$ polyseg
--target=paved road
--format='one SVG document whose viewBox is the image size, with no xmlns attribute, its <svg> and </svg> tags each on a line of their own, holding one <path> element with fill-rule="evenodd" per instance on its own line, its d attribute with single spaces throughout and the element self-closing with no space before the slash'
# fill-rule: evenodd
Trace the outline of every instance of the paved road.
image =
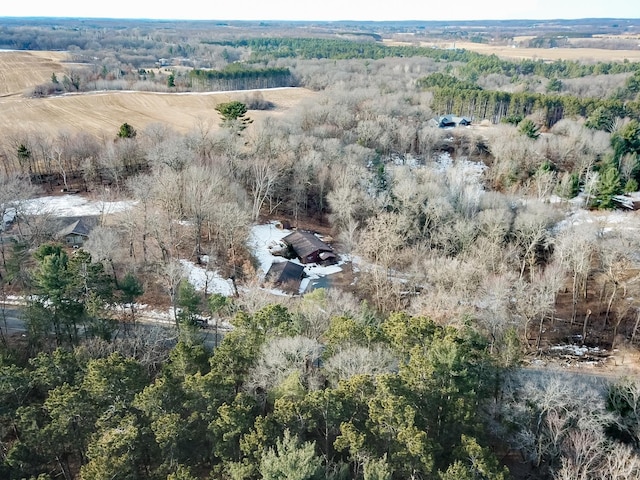
<svg viewBox="0 0 640 480">
<path fill-rule="evenodd" d="M 14 306 L 4 306 L 0 304 L 0 331 L 4 335 L 10 336 L 19 333 L 26 333 L 26 328 L 20 316 L 20 310 Z"/>
<path fill-rule="evenodd" d="M 12 336 L 18 334 L 26 335 L 27 329 L 21 316 L 21 307 L 13 305 L 0 304 L 0 333 L 5 336 Z M 171 322 L 167 322 L 165 318 L 154 319 L 148 315 L 143 318 L 139 318 L 137 322 L 137 328 L 150 333 L 155 329 L 160 328 L 165 329 L 170 331 L 175 329 L 175 325 Z M 218 333 L 217 343 L 214 328 L 201 329 L 205 346 L 212 349 L 222 341 L 223 332 Z M 167 335 L 167 339 L 173 337 L 173 335 Z"/>
</svg>

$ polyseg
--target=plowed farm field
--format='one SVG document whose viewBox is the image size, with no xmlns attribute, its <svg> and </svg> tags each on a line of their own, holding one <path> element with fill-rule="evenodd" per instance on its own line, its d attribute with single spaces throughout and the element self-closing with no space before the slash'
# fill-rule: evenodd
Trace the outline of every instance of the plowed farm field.
<svg viewBox="0 0 640 480">
<path fill-rule="evenodd" d="M 82 131 L 99 136 L 112 136 L 124 122 L 128 123 L 140 130 L 153 123 L 161 123 L 183 133 L 205 123 L 213 129 L 218 128 L 219 116 L 215 109 L 216 104 L 233 100 L 241 100 L 250 92 L 162 93 L 126 91 L 106 91 L 63 95 L 45 98 L 30 98 L 23 94 L 35 85 L 49 81 L 53 72 L 61 79 L 70 66 L 64 63 L 65 54 L 61 52 L 0 51 L 0 131 L 9 136 L 27 131 L 55 135 L 63 131 L 71 133 Z M 250 111 L 248 116 L 258 124 L 266 117 L 282 115 L 306 99 L 315 95 L 312 91 L 300 88 L 262 89 L 263 99 L 272 102 L 275 107 L 268 111 Z"/>
<path fill-rule="evenodd" d="M 15 95 L 20 95 L 26 90 L 33 86 L 49 81 L 54 73 L 60 77 L 69 68 L 62 63 L 68 58 L 67 54 L 63 52 L 37 51 L 0 51 L 0 97 Z"/>
</svg>

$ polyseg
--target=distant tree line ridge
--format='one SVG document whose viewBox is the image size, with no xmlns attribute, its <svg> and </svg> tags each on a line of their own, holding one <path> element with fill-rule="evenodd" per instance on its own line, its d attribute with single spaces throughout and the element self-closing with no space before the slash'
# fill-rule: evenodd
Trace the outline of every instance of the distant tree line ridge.
<svg viewBox="0 0 640 480">
<path fill-rule="evenodd" d="M 350 59 L 379 59 L 391 57 L 406 57 L 425 56 L 444 61 L 469 61 L 469 55 L 479 55 L 474 53 L 461 50 L 449 50 L 410 46 L 392 46 L 370 41 L 358 41 L 341 39 L 308 38 L 300 37 L 292 38 L 288 37 L 272 38 L 248 38 L 230 41 L 215 41 L 209 43 L 225 46 L 250 48 L 253 61 L 261 61 L 266 58 L 331 59 L 335 60 Z"/>
<path fill-rule="evenodd" d="M 254 61 L 261 61 L 267 58 L 292 58 L 315 59 L 378 59 L 390 57 L 414 57 L 419 56 L 432 58 L 438 61 L 460 62 L 465 65 L 460 69 L 465 76 L 484 75 L 495 73 L 503 74 L 512 77 L 524 75 L 538 75 L 547 78 L 577 78 L 597 74 L 610 74 L 634 72 L 640 68 L 637 62 L 600 62 L 588 64 L 567 60 L 559 60 L 552 62 L 541 60 L 525 59 L 517 61 L 500 59 L 497 55 L 485 55 L 462 49 L 446 49 L 405 45 L 387 45 L 371 41 L 357 41 L 342 39 L 272 37 L 270 38 L 248 38 L 230 41 L 212 41 L 207 43 L 224 46 L 250 48 Z"/>
<path fill-rule="evenodd" d="M 605 130 L 609 129 L 613 119 L 626 117 L 640 119 L 640 102 L 632 99 L 638 94 L 637 81 L 640 75 L 636 74 L 627 80 L 625 87 L 609 98 L 582 98 L 571 95 L 562 95 L 555 92 L 544 93 L 524 92 L 515 93 L 492 90 L 484 90 L 472 82 L 459 79 L 439 72 L 417 80 L 418 87 L 429 90 L 433 93 L 432 110 L 444 114 L 453 112 L 477 120 L 487 119 L 494 123 L 505 121 L 511 122 L 517 118 L 521 119 L 537 111 L 543 112 L 545 126 L 549 127 L 566 117 L 580 116 L 588 119 L 587 122 L 589 127 Z"/>
</svg>

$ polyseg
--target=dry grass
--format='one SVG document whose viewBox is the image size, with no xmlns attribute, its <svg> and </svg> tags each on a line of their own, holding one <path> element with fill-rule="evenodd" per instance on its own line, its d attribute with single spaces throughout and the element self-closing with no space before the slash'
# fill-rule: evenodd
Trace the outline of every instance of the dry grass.
<svg viewBox="0 0 640 480">
<path fill-rule="evenodd" d="M 37 84 L 48 81 L 54 72 L 60 76 L 67 68 L 62 62 L 64 54 L 57 52 L 21 52 L 0 52 L 0 86 L 3 90 L 0 96 L 0 130 L 9 136 L 15 133 L 30 131 L 53 135 L 61 131 L 74 132 L 83 131 L 99 136 L 113 136 L 122 123 L 127 122 L 139 130 L 153 123 L 163 123 L 181 132 L 185 132 L 204 122 L 213 129 L 218 128 L 219 117 L 214 108 L 218 103 L 243 99 L 248 92 L 224 92 L 193 94 L 175 94 L 144 92 L 120 92 L 116 91 L 66 95 L 47 98 L 26 98 L 22 93 Z M 266 89 L 262 93 L 264 99 L 273 103 L 276 107 L 269 111 L 251 111 L 248 115 L 258 123 L 266 117 L 282 115 L 305 99 L 316 95 L 312 91 L 300 88 Z"/>
<path fill-rule="evenodd" d="M 516 48 L 505 45 L 496 45 L 456 41 L 456 42 L 427 41 L 419 43 L 421 46 L 428 47 L 436 46 L 443 49 L 458 48 L 488 55 L 494 54 L 501 58 L 521 60 L 528 59 L 552 61 L 559 60 L 568 60 L 589 62 L 602 61 L 622 61 L 627 60 L 634 62 L 640 62 L 640 50 L 620 50 L 593 48 Z M 410 45 L 410 42 L 403 42 L 391 41 L 386 43 L 390 45 Z M 532 38 L 523 36 L 515 38 L 522 40 Z"/>
<path fill-rule="evenodd" d="M 508 46 L 493 45 L 468 42 L 455 42 L 455 47 L 487 55 L 494 54 L 501 58 L 510 59 L 534 59 L 554 61 L 557 60 L 567 60 L 591 62 L 598 61 L 623 61 L 626 59 L 632 62 L 636 62 L 640 61 L 640 50 L 616 50 L 592 48 L 515 48 Z M 444 48 L 451 48 L 454 44 L 450 42 L 439 45 Z"/>
<path fill-rule="evenodd" d="M 9 51 L 5 52 L 0 52 L 0 97 L 21 94 L 30 87 L 49 81 L 53 73 L 60 76 L 69 68 L 62 63 L 67 59 L 67 54 L 62 52 L 28 51 Z"/>
</svg>

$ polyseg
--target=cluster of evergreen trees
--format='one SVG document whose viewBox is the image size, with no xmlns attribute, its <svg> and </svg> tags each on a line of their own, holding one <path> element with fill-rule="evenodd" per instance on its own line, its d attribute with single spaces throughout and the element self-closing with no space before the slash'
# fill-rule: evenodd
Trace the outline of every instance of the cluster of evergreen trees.
<svg viewBox="0 0 640 480">
<path fill-rule="evenodd" d="M 483 411 L 499 382 L 498 366 L 487 355 L 484 341 L 469 328 L 442 327 L 427 319 L 397 313 L 386 318 L 356 315 L 331 317 L 327 329 L 313 337 L 308 317 L 293 314 L 285 307 L 273 304 L 251 314 L 241 310 L 232 318 L 235 328 L 211 354 L 203 344 L 197 332 L 184 324 L 179 331 L 179 340 L 161 366 L 155 367 L 141 360 L 142 351 L 130 356 L 73 344 L 20 359 L 6 350 L 0 355 L 0 415 L 1 435 L 0 474 L 6 479 L 35 478 L 134 479 L 188 479 L 207 478 L 242 479 L 455 478 L 507 479 L 507 472 L 490 452 Z M 327 300 L 321 290 L 305 299 L 311 308 L 321 308 Z"/>
<path fill-rule="evenodd" d="M 293 86 L 294 82 L 293 77 L 289 68 L 283 67 L 257 68 L 250 68 L 244 67 L 238 64 L 231 64 L 223 70 L 213 70 L 193 69 L 188 72 L 188 77 L 192 86 L 199 89 L 216 90 L 242 90 Z"/>
<path fill-rule="evenodd" d="M 491 74 L 501 74 L 511 77 L 535 75 L 547 78 L 577 78 L 586 76 L 636 72 L 639 64 L 632 62 L 607 62 L 585 63 L 577 61 L 561 60 L 550 62 L 542 60 L 524 59 L 518 61 L 502 59 L 495 55 L 485 55 L 461 49 L 446 49 L 412 46 L 385 45 L 374 41 L 358 41 L 339 39 L 288 37 L 257 37 L 230 41 L 213 41 L 209 43 L 220 45 L 249 48 L 252 53 L 252 60 L 257 61 L 268 58 L 334 59 L 378 59 L 390 57 L 414 57 L 419 56 L 431 58 L 437 61 L 462 63 L 461 72 L 463 76 L 470 78 Z"/>
</svg>

